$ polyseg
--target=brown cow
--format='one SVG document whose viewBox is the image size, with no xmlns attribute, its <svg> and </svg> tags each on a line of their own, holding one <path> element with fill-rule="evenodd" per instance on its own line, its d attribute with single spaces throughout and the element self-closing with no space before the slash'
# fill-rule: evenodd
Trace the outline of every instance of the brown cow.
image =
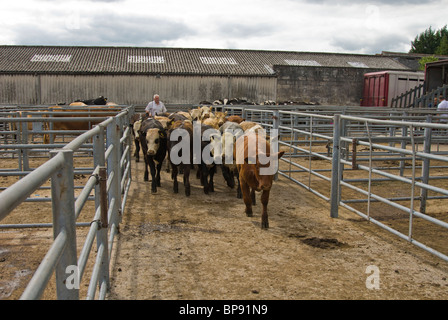
<svg viewBox="0 0 448 320">
<path fill-rule="evenodd" d="M 231 122 L 235 122 L 239 124 L 244 121 L 246 120 L 240 116 L 237 115 L 227 116 L 227 121 Z"/>
<path fill-rule="evenodd" d="M 57 121 L 53 122 L 53 130 L 89 130 L 95 125 L 105 120 L 103 119 L 98 120 L 94 118 L 101 117 L 111 117 L 116 115 L 119 111 L 112 111 L 102 112 L 102 114 L 94 115 L 80 114 L 77 112 L 81 112 L 96 111 L 98 108 L 98 111 L 104 111 L 104 109 L 111 108 L 112 110 L 116 106 L 83 106 L 79 104 L 75 102 L 70 105 L 78 104 L 81 108 L 73 108 L 67 109 L 60 106 L 54 106 L 47 109 L 50 111 L 68 113 L 63 115 L 53 115 L 53 117 L 92 117 L 92 121 Z M 49 122 L 45 122 L 44 126 L 47 130 L 50 127 Z M 45 133 L 44 138 L 45 141 L 49 141 L 48 135 Z M 44 115 L 44 117 L 48 117 L 48 115 Z"/>
<path fill-rule="evenodd" d="M 220 125 L 219 124 L 219 119 L 217 118 L 207 118 L 201 121 L 202 124 L 209 126 L 215 129 L 219 130 Z"/>
<path fill-rule="evenodd" d="M 225 112 L 215 112 L 215 116 L 218 122 L 218 126 L 221 127 L 226 121 L 227 123 L 227 111 Z"/>
<path fill-rule="evenodd" d="M 243 199 L 246 207 L 245 211 L 247 216 L 253 216 L 252 205 L 255 201 L 255 191 L 262 191 L 261 200 L 263 206 L 262 213 L 261 228 L 265 229 L 269 228 L 267 208 L 269 198 L 270 190 L 272 186 L 275 172 L 272 168 L 276 161 L 283 156 L 284 151 L 270 154 L 273 152 L 270 144 L 266 139 L 264 135 L 253 132 L 240 137 L 237 141 L 234 150 L 234 159 L 236 159 Z"/>
</svg>

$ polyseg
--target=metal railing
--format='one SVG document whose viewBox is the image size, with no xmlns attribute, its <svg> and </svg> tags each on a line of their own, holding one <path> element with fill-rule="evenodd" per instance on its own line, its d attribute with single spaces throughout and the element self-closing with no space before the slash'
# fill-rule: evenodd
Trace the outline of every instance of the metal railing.
<svg viewBox="0 0 448 320">
<path fill-rule="evenodd" d="M 424 95 L 416 99 L 415 102 L 416 107 L 426 107 L 437 108 L 437 106 L 434 102 L 435 98 L 437 98 L 438 99 L 440 95 L 447 97 L 448 89 L 448 84 L 446 84 L 442 86 L 435 89 L 430 92 L 428 92 Z"/>
<path fill-rule="evenodd" d="M 363 218 L 448 262 L 446 245 L 435 249 L 429 245 L 431 239 L 424 237 L 425 244 L 417 239 L 413 232 L 418 221 L 422 220 L 440 228 L 446 238 L 448 223 L 443 218 L 438 219 L 426 213 L 428 202 L 440 201 L 448 205 L 448 189 L 446 184 L 448 163 L 448 149 L 442 147 L 448 143 L 448 124 L 432 123 L 437 114 L 432 115 L 426 111 L 410 110 L 397 112 L 391 109 L 372 112 L 369 108 L 359 113 L 359 109 L 341 108 L 339 113 L 333 109 L 322 108 L 320 112 L 305 112 L 233 107 L 226 107 L 229 113 L 242 115 L 247 120 L 261 123 L 267 130 L 274 129 L 279 130 L 279 146 L 290 150 L 281 159 L 283 163 L 278 173 L 330 203 L 330 217 L 338 218 L 340 206 L 348 209 Z M 395 217 L 408 220 L 406 228 L 388 223 L 383 214 L 393 210 Z M 393 190 L 407 195 L 395 196 Z"/>
<path fill-rule="evenodd" d="M 98 299 L 104 299 L 109 288 L 109 263 L 113 242 L 118 230 L 131 182 L 130 161 L 130 152 L 131 144 L 129 120 L 134 111 L 133 107 L 129 107 L 113 117 L 109 117 L 92 129 L 83 133 L 60 149 L 50 150 L 51 159 L 25 175 L 17 182 L 0 193 L 0 221 L 7 216 L 47 181 L 51 178 L 51 197 L 53 216 L 53 223 L 32 225 L 4 225 L 0 227 L 25 227 L 48 226 L 53 227 L 54 241 L 23 293 L 21 299 L 40 299 L 54 271 L 56 275 L 56 293 L 58 299 L 79 299 L 79 285 L 83 278 L 95 238 L 97 239 L 96 257 L 89 283 L 86 299 L 94 299 L 96 295 Z M 89 179 L 76 199 L 74 191 L 74 153 L 91 144 L 94 168 Z M 95 210 L 90 223 L 77 223 L 78 218 L 92 191 L 94 192 Z M 79 256 L 77 256 L 76 233 L 77 226 L 89 226 L 89 230 Z M 72 121 L 74 118 L 40 119 L 33 118 L 28 121 Z M 13 147 L 22 150 L 30 146 L 26 144 Z M 12 121 L 10 118 L 1 118 L 0 122 Z M 1 146 L 5 148 L 11 148 L 10 144 Z"/>
</svg>

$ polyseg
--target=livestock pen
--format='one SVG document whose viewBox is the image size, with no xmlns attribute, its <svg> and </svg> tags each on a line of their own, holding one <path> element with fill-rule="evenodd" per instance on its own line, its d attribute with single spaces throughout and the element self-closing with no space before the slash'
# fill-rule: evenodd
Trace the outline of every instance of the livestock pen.
<svg viewBox="0 0 448 320">
<path fill-rule="evenodd" d="M 231 114 L 237 114 L 263 125 L 269 131 L 276 128 L 279 132 L 279 146 L 287 151 L 280 164 L 279 179 L 290 181 L 330 204 L 328 215 L 336 219 L 342 207 L 410 242 L 425 249 L 446 261 L 446 210 L 438 208 L 446 206 L 447 196 L 446 171 L 447 153 L 445 131 L 448 126 L 432 122 L 440 116 L 432 110 L 417 110 L 370 109 L 343 107 L 291 106 L 217 106 Z M 136 228 L 140 237 L 173 232 L 175 248 L 139 241 L 132 254 L 127 253 L 122 259 L 131 262 L 135 268 L 143 267 L 129 257 L 144 255 L 144 249 L 150 247 L 161 250 L 164 259 L 161 263 L 155 255 L 148 259 L 164 266 L 157 270 L 168 271 L 170 264 L 168 260 L 171 255 L 178 261 L 194 249 L 180 236 L 181 231 L 205 234 L 212 247 L 214 238 L 227 236 L 223 230 L 189 225 L 196 218 L 172 213 L 170 206 L 176 199 L 165 184 L 154 202 L 155 196 L 145 193 L 145 188 L 134 193 L 131 199 L 127 192 L 132 184 L 145 185 L 139 181 L 130 181 L 131 170 L 129 116 L 136 112 L 135 107 L 125 107 L 116 117 L 108 118 L 102 123 L 73 140 L 63 141 L 56 139 L 53 147 L 62 149 L 48 150 L 39 140 L 43 134 L 37 123 L 33 128 L 34 138 L 27 132 L 27 143 L 17 142 L 13 137 L 18 131 L 5 127 L 2 158 L 14 164 L 14 170 L 4 170 L 4 177 L 16 175 L 18 182 L 0 193 L 0 218 L 6 220 L 13 207 L 23 201 L 45 203 L 50 202 L 54 217 L 55 240 L 22 296 L 23 299 L 38 299 L 52 271 L 56 267 L 57 280 L 66 273 L 66 266 L 79 265 L 81 275 L 86 272 L 85 262 L 96 234 L 98 241 L 96 258 L 97 264 L 91 267 L 91 281 L 76 291 L 68 290 L 65 285 L 55 288 L 59 299 L 77 299 L 82 291 L 88 300 L 96 297 L 95 290 L 99 288 L 98 298 L 105 300 L 111 268 L 107 262 L 112 253 L 113 240 L 123 213 L 141 209 L 145 216 L 156 217 L 152 223 L 145 223 L 142 217 Z M 86 243 L 77 255 L 73 246 L 66 246 L 66 237 L 73 240 L 74 222 L 65 225 L 68 216 L 85 217 L 87 222 L 78 221 L 76 237 L 83 235 L 83 230 L 87 228 Z M 105 222 L 100 185 L 105 181 L 99 174 L 106 167 L 110 171 L 107 180 L 109 221 Z M 77 214 L 86 198 L 95 199 L 94 216 Z M 53 228 L 53 223 L 30 223 L 26 221 L 20 225 L 3 225 L 2 228 Z M 274 241 L 278 233 L 256 233 L 257 239 L 268 238 Z M 136 236 L 127 232 L 119 243 L 120 250 L 129 244 L 124 241 Z M 17 121 L 32 122 L 47 121 L 46 117 L 28 117 Z M 158 201 L 164 207 L 163 212 L 149 211 L 147 205 L 156 206 Z M 301 237 L 296 231 L 291 231 L 281 243 Z M 39 168 L 33 168 L 31 158 L 40 156 L 43 163 Z M 200 264 L 195 264 L 193 282 L 198 284 Z M 196 205 L 179 197 L 183 209 Z M 424 235 L 428 228 L 427 222 L 441 229 Z M 52 178 L 51 185 L 38 189 L 47 178 Z M 86 189 L 73 183 L 78 180 L 86 180 Z M 234 256 L 234 260 L 249 260 L 255 263 L 254 258 Z M 69 181 L 69 189 L 60 187 L 62 180 Z M 8 123 L 16 121 L 4 116 L 0 123 Z M 293 203 L 279 214 L 283 215 L 297 204 Z M 70 206 L 62 207 L 57 199 L 66 201 Z M 144 271 L 132 269 L 133 275 L 142 275 Z M 72 166 L 78 160 L 84 164 L 81 168 Z M 202 200 L 207 206 L 217 198 Z M 227 248 L 233 249 L 232 241 L 225 241 Z M 125 274 L 124 270 L 115 268 L 114 273 Z M 250 294 L 260 294 L 260 289 L 252 289 Z M 342 242 L 332 242 L 335 247 L 344 246 Z M 168 224 L 160 223 L 161 219 L 171 219 Z M 151 279 L 164 279 L 162 273 Z M 89 195 L 91 188 L 95 188 L 94 196 Z M 235 233 L 228 236 L 236 242 Z M 236 201 L 233 197 L 228 202 L 233 205 Z M 222 219 L 229 225 L 229 216 Z M 68 257 L 59 255 L 68 250 Z M 225 253 L 213 252 L 214 257 Z M 179 274 L 176 279 L 187 280 Z M 217 218 L 218 214 L 214 212 L 210 216 Z M 19 130 L 29 130 L 28 125 Z M 146 201 L 144 207 L 138 200 Z M 136 279 L 132 278 L 131 284 L 135 285 Z M 274 245 L 268 251 L 274 253 Z M 49 195 L 40 197 L 49 190 Z M 203 208 L 194 209 L 200 213 Z M 310 214 L 308 220 L 315 218 Z"/>
<path fill-rule="evenodd" d="M 261 123 L 268 131 L 274 129 L 279 131 L 279 145 L 290 152 L 281 159 L 283 163 L 278 173 L 325 200 L 331 204 L 330 216 L 337 219 L 340 206 L 348 209 L 371 222 L 416 245 L 448 262 L 447 239 L 448 217 L 446 210 L 448 202 L 448 187 L 446 171 L 448 167 L 448 126 L 440 122 L 442 116 L 434 110 L 344 108 L 320 107 L 303 107 L 299 110 L 284 111 L 281 105 L 276 110 L 232 107 L 225 107 L 229 114 L 240 114 L 247 120 Z"/>
<path fill-rule="evenodd" d="M 105 109 L 85 107 L 83 111 L 76 110 L 76 117 L 64 115 L 56 117 L 57 112 L 49 111 L 45 105 L 27 108 L 4 107 L 1 119 L 2 127 L 2 142 L 0 146 L 2 162 L 2 169 L 0 173 L 4 183 L 14 183 L 6 188 L 2 186 L 0 197 L 0 219 L 15 215 L 25 219 L 18 219 L 21 223 L 0 225 L 1 230 L 14 229 L 53 228 L 54 240 L 20 298 L 25 299 L 40 299 L 54 271 L 56 275 L 56 294 L 58 299 L 78 299 L 81 285 L 88 261 L 92 261 L 86 299 L 94 299 L 99 288 L 98 298 L 104 299 L 109 286 L 109 259 L 115 237 L 118 231 L 130 184 L 130 135 L 129 120 L 134 107 L 120 106 Z M 89 131 L 71 130 L 44 130 L 44 123 L 54 123 L 62 121 L 67 122 L 101 122 Z M 50 222 L 29 223 L 27 219 L 33 219 L 41 208 L 53 215 Z M 96 257 L 89 260 L 95 238 L 97 239 Z M 84 236 L 83 245 L 78 255 L 77 244 L 81 232 Z M 28 202 L 40 204 L 25 212 L 24 204 Z M 43 134 L 55 135 L 50 139 L 50 144 L 43 144 Z M 78 228 L 89 228 L 86 234 Z M 46 202 L 51 203 L 51 207 L 46 210 Z M 80 217 L 88 220 L 79 222 Z M 87 203 L 94 202 L 94 207 Z M 117 116 L 110 116 L 111 112 Z"/>
</svg>

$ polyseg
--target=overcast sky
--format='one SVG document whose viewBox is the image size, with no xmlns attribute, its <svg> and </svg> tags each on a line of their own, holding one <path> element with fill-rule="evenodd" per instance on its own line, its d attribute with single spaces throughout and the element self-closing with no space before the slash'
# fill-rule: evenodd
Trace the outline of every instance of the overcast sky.
<svg viewBox="0 0 448 320">
<path fill-rule="evenodd" d="M 2 1 L 0 8 L 0 45 L 57 45 L 167 47 L 270 50 L 351 53 L 373 54 L 385 51 L 408 52 L 413 38 L 430 26 L 435 30 L 448 24 L 448 0 L 373 0 L 364 2 L 320 0 L 225 0 L 218 1 L 202 0 L 95 0 L 73 1 L 41 0 Z"/>
</svg>

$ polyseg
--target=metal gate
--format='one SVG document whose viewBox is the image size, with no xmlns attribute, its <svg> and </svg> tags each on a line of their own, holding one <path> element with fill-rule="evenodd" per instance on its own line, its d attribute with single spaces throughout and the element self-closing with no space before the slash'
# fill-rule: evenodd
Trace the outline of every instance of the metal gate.
<svg viewBox="0 0 448 320">
<path fill-rule="evenodd" d="M 95 262 L 90 280 L 86 299 L 94 299 L 98 288 L 97 299 L 104 299 L 109 286 L 109 264 L 114 238 L 117 234 L 131 181 L 130 153 L 131 143 L 129 120 L 135 110 L 133 106 L 125 108 L 114 117 L 109 117 L 89 131 L 85 132 L 61 148 L 50 151 L 51 159 L 25 175 L 17 182 L 0 193 L 0 221 L 4 218 L 23 202 L 36 190 L 51 178 L 51 197 L 53 216 L 53 223 L 46 227 L 53 227 L 54 241 L 22 295 L 20 299 L 40 299 L 51 276 L 55 271 L 57 295 L 57 299 L 79 299 L 79 284 L 84 274 L 86 264 L 93 247 L 95 238 L 97 239 Z M 73 161 L 74 153 L 90 146 L 90 151 L 93 155 L 94 169 L 79 196 L 75 200 L 74 191 L 74 170 Z M 95 210 L 88 233 L 79 256 L 77 256 L 76 237 L 77 220 L 91 192 L 94 192 Z M 36 118 L 20 119 L 21 123 L 41 121 L 70 121 L 74 118 Z M 23 151 L 37 146 L 3 144 L 1 149 L 18 148 Z M 0 122 L 12 121 L 11 118 L 1 118 Z M 12 226 L 15 227 L 36 227 L 36 225 Z M 2 228 L 12 227 L 3 224 Z"/>
</svg>

